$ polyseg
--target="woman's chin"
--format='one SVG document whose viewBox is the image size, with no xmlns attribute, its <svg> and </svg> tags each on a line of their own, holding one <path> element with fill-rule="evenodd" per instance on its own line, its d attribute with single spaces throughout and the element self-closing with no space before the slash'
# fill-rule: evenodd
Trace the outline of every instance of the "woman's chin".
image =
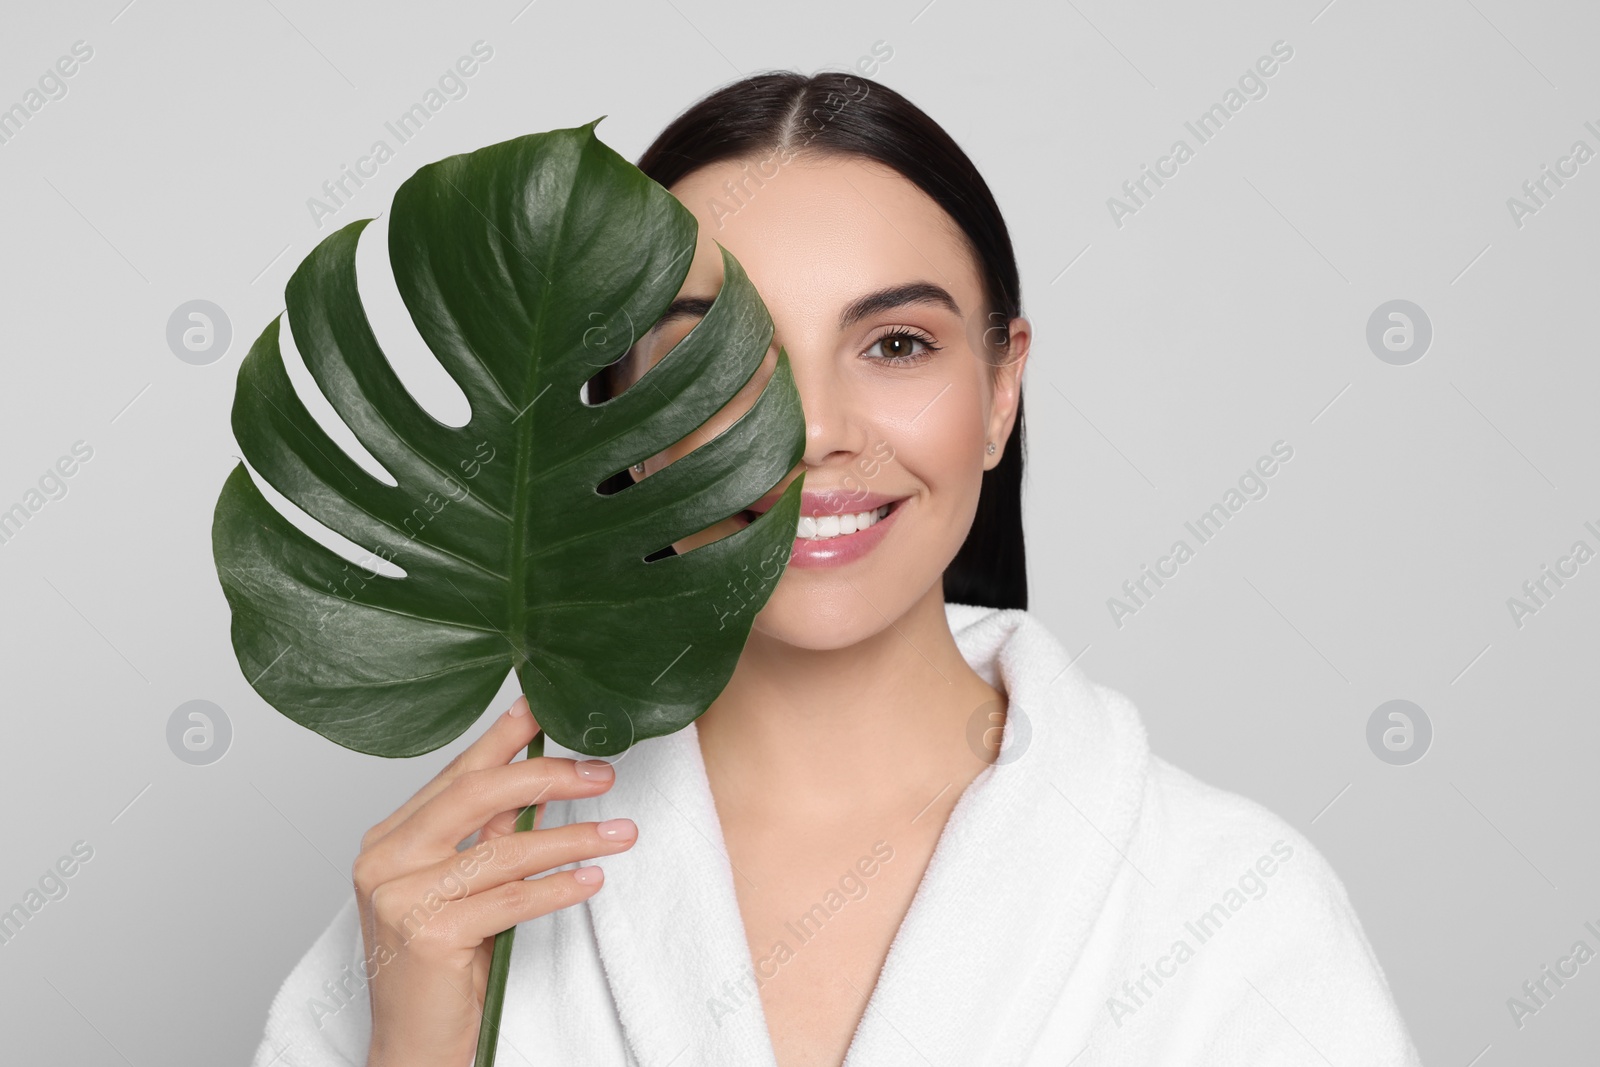
<svg viewBox="0 0 1600 1067">
<path fill-rule="evenodd" d="M 770 605 L 757 615 L 753 628 L 754 633 L 792 648 L 816 651 L 831 651 L 851 646 L 871 636 L 872 628 L 852 622 L 843 624 L 819 622 L 814 616 L 795 618 L 784 613 L 770 614 Z"/>
<path fill-rule="evenodd" d="M 753 629 L 763 636 L 797 648 L 820 651 L 836 650 L 857 644 L 889 628 L 890 620 L 863 597 L 861 577 L 857 576 L 852 584 L 841 581 L 812 581 L 810 573 L 790 571 L 786 572 L 768 601 L 756 615 Z"/>
</svg>

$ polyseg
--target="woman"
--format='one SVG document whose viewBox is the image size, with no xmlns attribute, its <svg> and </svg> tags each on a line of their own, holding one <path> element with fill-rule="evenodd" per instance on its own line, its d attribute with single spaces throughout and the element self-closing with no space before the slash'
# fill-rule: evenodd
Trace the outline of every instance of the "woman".
<svg viewBox="0 0 1600 1067">
<path fill-rule="evenodd" d="M 852 75 L 774 73 L 749 77 L 703 99 L 664 131 L 638 164 L 697 216 L 696 255 L 672 312 L 590 387 L 592 401 L 624 390 L 690 330 L 721 284 L 720 242 L 741 262 L 772 312 L 776 335 L 763 373 L 700 433 L 624 475 L 644 479 L 718 432 L 746 408 L 786 348 L 808 421 L 804 461 L 752 513 L 805 471 L 805 506 L 789 565 L 759 615 L 730 684 L 690 728 L 634 746 L 615 765 L 554 755 L 515 761 L 538 730 L 523 700 L 363 840 L 352 899 L 283 986 L 256 1064 L 468 1064 L 473 1056 L 492 934 L 519 922 L 498 1053 L 504 1063 L 774 1066 L 1415 1063 L 1417 1057 L 1339 879 L 1302 836 L 1256 804 L 1205 786 L 1150 754 L 1136 710 L 1123 696 L 1089 681 L 1027 608 L 1021 519 L 1022 377 L 1032 345 L 1007 230 L 989 190 L 966 156 L 931 119 L 887 87 Z M 748 523 L 750 511 L 672 547 L 687 552 Z M 512 834 L 516 810 L 538 801 L 539 829 Z M 429 892 L 448 901 L 435 915 L 416 908 Z"/>
</svg>

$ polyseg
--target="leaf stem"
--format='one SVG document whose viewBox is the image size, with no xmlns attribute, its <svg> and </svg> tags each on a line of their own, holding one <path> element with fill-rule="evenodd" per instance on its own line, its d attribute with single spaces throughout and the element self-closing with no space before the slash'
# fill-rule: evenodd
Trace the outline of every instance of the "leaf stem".
<svg viewBox="0 0 1600 1067">
<path fill-rule="evenodd" d="M 475 1067 L 493 1067 L 497 1051 L 504 996 L 515 932 L 513 927 L 495 936 L 483 1007 L 477 1048 L 474 1063 Z M 520 813 L 515 824 L 515 831 L 524 831 L 533 829 L 539 804 L 526 806 Z M 544 748 L 544 734 L 542 730 L 532 740 L 527 749 L 527 757 L 531 759 L 542 756 Z"/>
</svg>

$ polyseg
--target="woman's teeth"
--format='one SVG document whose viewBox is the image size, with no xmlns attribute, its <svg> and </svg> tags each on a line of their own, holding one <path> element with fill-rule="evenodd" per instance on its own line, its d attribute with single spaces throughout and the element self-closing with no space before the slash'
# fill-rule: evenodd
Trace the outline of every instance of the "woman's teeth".
<svg viewBox="0 0 1600 1067">
<path fill-rule="evenodd" d="M 797 538 L 815 540 L 820 540 L 853 534 L 874 525 L 888 514 L 891 506 L 886 504 L 874 510 L 851 514 L 819 516 L 801 516 L 798 521 Z"/>
</svg>

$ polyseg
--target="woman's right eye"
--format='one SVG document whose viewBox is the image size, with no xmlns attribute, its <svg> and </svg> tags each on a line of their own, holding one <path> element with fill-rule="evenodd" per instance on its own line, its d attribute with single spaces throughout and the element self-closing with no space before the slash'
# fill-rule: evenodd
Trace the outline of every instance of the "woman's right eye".
<svg viewBox="0 0 1600 1067">
<path fill-rule="evenodd" d="M 896 328 L 879 336 L 866 348 L 866 353 L 871 353 L 876 349 L 881 349 L 880 354 L 874 357 L 877 361 L 897 365 L 920 364 L 941 348 L 931 338 L 919 332 L 904 328 Z"/>
</svg>

